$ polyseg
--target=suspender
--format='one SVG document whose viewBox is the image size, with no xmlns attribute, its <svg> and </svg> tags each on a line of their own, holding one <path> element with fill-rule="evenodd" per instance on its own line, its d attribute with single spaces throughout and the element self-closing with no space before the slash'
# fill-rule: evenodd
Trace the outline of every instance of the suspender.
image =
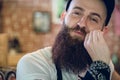
<svg viewBox="0 0 120 80">
<path fill-rule="evenodd" d="M 56 65 L 58 64 L 55 64 L 57 72 L 57 80 L 62 80 L 62 74 L 61 69 Z"/>
<path fill-rule="evenodd" d="M 58 64 L 55 64 L 57 72 L 57 80 L 62 80 L 62 74 L 61 69 L 56 65 Z M 81 78 L 83 80 L 83 77 L 79 76 L 77 77 Z"/>
</svg>

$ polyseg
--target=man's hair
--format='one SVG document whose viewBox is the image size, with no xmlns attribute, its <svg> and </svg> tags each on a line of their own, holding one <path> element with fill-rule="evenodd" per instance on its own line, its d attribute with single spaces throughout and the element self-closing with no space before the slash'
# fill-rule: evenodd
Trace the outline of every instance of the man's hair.
<svg viewBox="0 0 120 80">
<path fill-rule="evenodd" d="M 115 4 L 115 0 L 102 0 L 104 3 L 106 7 L 107 11 L 107 15 L 105 23 L 105 26 L 107 26 L 111 17 L 112 13 L 114 9 Z M 66 11 L 67 11 L 69 7 L 72 0 L 68 0 L 67 4 L 66 5 Z"/>
</svg>

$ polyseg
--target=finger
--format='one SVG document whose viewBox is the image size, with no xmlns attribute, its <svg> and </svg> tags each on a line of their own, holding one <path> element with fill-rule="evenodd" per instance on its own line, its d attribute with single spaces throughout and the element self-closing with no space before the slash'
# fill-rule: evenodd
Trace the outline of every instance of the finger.
<svg viewBox="0 0 120 80">
<path fill-rule="evenodd" d="M 89 34 L 87 34 L 84 41 L 84 46 L 86 46 L 87 40 L 88 42 Z"/>
<path fill-rule="evenodd" d="M 84 45 L 85 48 L 89 54 L 92 60 L 94 59 L 93 56 L 94 58 L 93 54 L 91 54 L 92 51 L 90 46 L 89 45 L 91 44 L 88 44 L 88 41 L 90 37 L 90 33 L 88 33 L 85 38 Z"/>
<path fill-rule="evenodd" d="M 98 39 L 103 42 L 104 41 L 105 41 L 103 36 L 103 32 L 99 31 L 99 35 L 98 33 L 99 37 Z"/>
<path fill-rule="evenodd" d="M 96 31 L 93 31 L 93 43 L 97 43 L 99 41 L 98 38 L 99 37 L 98 32 L 99 34 L 98 30 L 94 30 Z"/>
<path fill-rule="evenodd" d="M 87 43 L 89 43 L 87 44 L 93 43 L 93 32 L 92 30 L 89 34 Z"/>
</svg>

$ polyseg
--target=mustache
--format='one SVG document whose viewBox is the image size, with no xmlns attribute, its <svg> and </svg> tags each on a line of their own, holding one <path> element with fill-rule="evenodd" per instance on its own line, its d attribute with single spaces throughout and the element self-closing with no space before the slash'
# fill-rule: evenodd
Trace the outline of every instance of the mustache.
<svg viewBox="0 0 120 80">
<path fill-rule="evenodd" d="M 73 28 L 70 28 L 67 30 L 72 31 L 79 31 L 82 32 L 85 36 L 87 33 L 85 29 L 85 27 L 81 27 L 78 25 Z"/>
</svg>

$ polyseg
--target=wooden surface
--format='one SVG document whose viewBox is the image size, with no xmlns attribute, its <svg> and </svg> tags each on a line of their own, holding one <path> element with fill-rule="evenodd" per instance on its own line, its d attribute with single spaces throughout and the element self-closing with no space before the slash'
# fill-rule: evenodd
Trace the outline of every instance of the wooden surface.
<svg viewBox="0 0 120 80">
<path fill-rule="evenodd" d="M 7 60 L 8 58 L 7 62 L 7 66 L 16 67 L 17 64 L 21 57 L 25 55 L 26 54 L 16 54 L 12 55 L 8 55 L 8 56 Z"/>
<path fill-rule="evenodd" d="M 6 62 L 7 58 L 7 56 L 6 58 L 8 51 L 8 35 L 5 33 L 1 33 L 0 36 L 0 67 L 5 67 L 7 64 L 7 60 Z"/>
</svg>

